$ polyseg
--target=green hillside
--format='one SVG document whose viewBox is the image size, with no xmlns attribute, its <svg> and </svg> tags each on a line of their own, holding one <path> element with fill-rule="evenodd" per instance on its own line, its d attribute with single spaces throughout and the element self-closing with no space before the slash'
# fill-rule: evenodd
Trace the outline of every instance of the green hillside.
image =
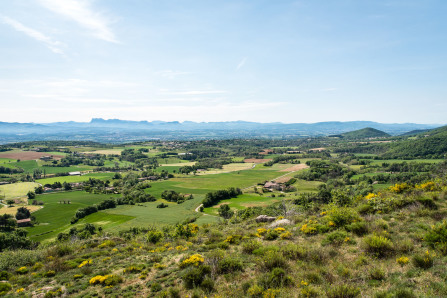
<svg viewBox="0 0 447 298">
<path fill-rule="evenodd" d="M 418 157 L 429 158 L 444 158 L 447 151 L 447 126 L 443 126 L 443 127 L 427 132 L 418 136 L 417 140 L 409 140 L 397 143 L 392 146 L 390 150 L 382 156 L 389 158 L 414 158 Z"/>
<path fill-rule="evenodd" d="M 349 132 L 340 135 L 344 138 L 355 139 L 372 138 L 385 137 L 389 137 L 390 135 L 382 131 L 372 128 L 368 127 L 366 128 Z"/>
</svg>

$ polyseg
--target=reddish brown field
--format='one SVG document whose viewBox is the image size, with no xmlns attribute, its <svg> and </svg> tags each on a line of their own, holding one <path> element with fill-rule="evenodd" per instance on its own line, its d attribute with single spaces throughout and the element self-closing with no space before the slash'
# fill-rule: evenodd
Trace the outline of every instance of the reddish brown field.
<svg viewBox="0 0 447 298">
<path fill-rule="evenodd" d="M 244 162 L 247 163 L 263 163 L 273 160 L 271 159 L 245 159 Z"/>
<path fill-rule="evenodd" d="M 22 161 L 39 159 L 39 158 L 44 156 L 48 156 L 49 154 L 45 152 L 24 151 L 22 152 L 8 152 L 0 153 L 0 158 L 19 159 Z M 61 155 L 53 155 L 54 160 L 55 159 L 60 159 L 64 157 Z"/>
</svg>

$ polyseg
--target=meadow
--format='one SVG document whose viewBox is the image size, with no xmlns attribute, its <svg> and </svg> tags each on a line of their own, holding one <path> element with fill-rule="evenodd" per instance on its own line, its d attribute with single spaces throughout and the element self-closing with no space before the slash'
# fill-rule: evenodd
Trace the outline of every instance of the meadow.
<svg viewBox="0 0 447 298">
<path fill-rule="evenodd" d="M 0 197 L 5 197 L 5 199 L 9 199 L 16 198 L 25 197 L 29 191 L 34 191 L 35 187 L 39 186 L 39 184 L 34 182 L 20 182 L 22 183 L 8 184 L 4 185 L 0 185 Z"/>
</svg>

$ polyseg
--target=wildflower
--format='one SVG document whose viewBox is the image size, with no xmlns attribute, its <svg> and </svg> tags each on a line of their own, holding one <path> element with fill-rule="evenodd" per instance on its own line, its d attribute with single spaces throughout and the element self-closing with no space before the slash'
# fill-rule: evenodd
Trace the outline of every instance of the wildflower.
<svg viewBox="0 0 447 298">
<path fill-rule="evenodd" d="M 195 254 L 191 256 L 183 261 L 180 265 L 182 267 L 186 267 L 190 265 L 197 266 L 200 264 L 202 264 L 204 261 L 204 257 L 201 255 L 199 254 Z"/>
<path fill-rule="evenodd" d="M 93 262 L 92 261 L 91 259 L 87 260 L 86 260 L 81 263 L 78 267 L 79 268 L 81 268 L 87 265 L 89 265 Z"/>
</svg>

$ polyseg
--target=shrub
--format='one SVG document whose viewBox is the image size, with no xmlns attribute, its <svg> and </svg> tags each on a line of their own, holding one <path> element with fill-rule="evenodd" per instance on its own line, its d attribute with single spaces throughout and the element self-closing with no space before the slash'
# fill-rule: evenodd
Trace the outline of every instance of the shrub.
<svg viewBox="0 0 447 298">
<path fill-rule="evenodd" d="M 166 208 L 169 206 L 167 204 L 161 203 L 157 205 L 156 208 Z"/>
<path fill-rule="evenodd" d="M 268 251 L 264 257 L 263 257 L 261 265 L 262 266 L 264 270 L 269 271 L 275 268 L 288 268 L 287 261 L 284 257 L 283 254 L 275 251 Z"/>
<path fill-rule="evenodd" d="M 409 258 L 404 256 L 402 257 L 401 257 L 397 259 L 396 260 L 397 263 L 402 266 L 407 264 L 409 262 Z"/>
<path fill-rule="evenodd" d="M 0 295 L 6 295 L 6 293 L 10 291 L 12 288 L 11 284 L 7 283 L 0 283 Z"/>
<path fill-rule="evenodd" d="M 213 279 L 208 276 L 204 278 L 200 285 L 200 286 L 204 291 L 208 292 L 212 292 L 214 288 L 214 283 Z"/>
<path fill-rule="evenodd" d="M 217 273 L 222 274 L 229 273 L 237 271 L 243 271 L 243 264 L 241 260 L 233 258 L 224 258 L 218 262 L 217 269 Z"/>
<path fill-rule="evenodd" d="M 384 280 L 386 276 L 386 272 L 381 268 L 374 268 L 370 270 L 369 274 L 371 279 L 376 280 L 380 280 L 378 281 Z"/>
<path fill-rule="evenodd" d="M 180 267 L 182 268 L 190 266 L 198 266 L 204 263 L 204 258 L 202 255 L 198 254 L 195 254 L 184 260 L 180 263 Z"/>
<path fill-rule="evenodd" d="M 10 279 L 8 278 L 10 278 L 12 274 L 6 271 L 1 271 L 0 274 L 0 279 L 1 281 L 8 280 Z"/>
<path fill-rule="evenodd" d="M 147 241 L 152 243 L 155 244 L 160 241 L 163 237 L 163 233 L 159 231 L 155 230 L 148 232 L 146 238 L 147 236 Z"/>
<path fill-rule="evenodd" d="M 365 238 L 364 240 L 364 244 L 367 252 L 368 252 L 377 256 L 378 257 L 384 257 L 392 252 L 394 248 L 393 243 L 388 238 L 381 236 L 372 235 L 370 236 Z"/>
<path fill-rule="evenodd" d="M 347 238 L 348 234 L 344 231 L 335 231 L 330 233 L 329 233 L 323 241 L 322 244 L 325 245 L 329 244 L 337 246 L 343 244 Z"/>
<path fill-rule="evenodd" d="M 21 267 L 17 269 L 16 268 L 16 273 L 24 275 L 22 274 L 24 274 L 28 273 L 29 269 L 25 266 L 23 266 Z"/>
<path fill-rule="evenodd" d="M 412 260 L 414 265 L 415 266 L 422 269 L 428 269 L 432 267 L 433 267 L 434 261 L 434 254 L 429 254 L 431 253 L 427 250 L 423 255 L 415 255 Z"/>
<path fill-rule="evenodd" d="M 158 292 L 162 290 L 162 286 L 157 282 L 153 283 L 152 283 L 151 287 L 151 291 L 154 292 Z"/>
<path fill-rule="evenodd" d="M 142 271 L 144 269 L 143 266 L 136 266 L 132 265 L 127 267 L 126 267 L 123 272 L 124 273 L 138 273 Z"/>
<path fill-rule="evenodd" d="M 249 254 L 253 253 L 254 250 L 258 249 L 262 246 L 259 242 L 255 240 L 251 240 L 251 241 L 246 242 L 242 244 L 242 251 L 245 253 Z"/>
<path fill-rule="evenodd" d="M 280 248 L 282 249 L 280 250 L 284 257 L 288 258 L 286 259 L 297 260 L 302 260 L 306 257 L 307 253 L 305 248 L 297 245 L 291 244 L 289 244 Z"/>
<path fill-rule="evenodd" d="M 330 298 L 352 298 L 356 297 L 360 295 L 360 289 L 356 287 L 348 285 L 337 285 L 339 286 L 334 286 L 329 289 L 326 293 L 327 297 Z"/>
<path fill-rule="evenodd" d="M 256 285 L 254 285 L 247 290 L 247 294 L 251 297 L 262 297 L 262 294 L 263 290 L 260 286 Z"/>
<path fill-rule="evenodd" d="M 206 276 L 210 274 L 211 270 L 209 266 L 205 265 L 200 265 L 196 267 L 190 267 L 186 269 L 182 276 L 182 279 L 184 284 L 187 289 L 192 289 L 196 287 L 201 285 Z"/>
<path fill-rule="evenodd" d="M 433 225 L 428 233 L 425 234 L 424 239 L 431 247 L 435 248 L 439 246 L 444 246 L 447 241 L 447 221 L 445 220 L 437 225 Z"/>
<path fill-rule="evenodd" d="M 122 282 L 123 281 L 122 277 L 115 275 L 106 275 L 104 276 L 98 275 L 90 279 L 89 284 L 93 285 L 97 284 L 101 284 L 105 286 L 113 286 L 118 284 Z"/>
<path fill-rule="evenodd" d="M 364 222 L 356 222 L 345 226 L 345 228 L 346 230 L 355 234 L 358 236 L 362 236 L 368 233 L 368 227 L 366 223 Z"/>
<path fill-rule="evenodd" d="M 347 207 L 340 207 L 336 208 L 333 208 L 327 212 L 327 219 L 329 223 L 332 222 L 335 224 L 335 227 L 343 227 L 352 223 L 360 221 L 361 219 L 355 209 Z"/>
<path fill-rule="evenodd" d="M 50 270 L 46 272 L 42 275 L 45 277 L 52 277 L 56 275 L 56 272 L 54 270 Z"/>
<path fill-rule="evenodd" d="M 279 236 L 279 232 L 275 230 L 270 230 L 265 234 L 264 239 L 267 240 L 271 241 L 277 239 Z"/>
<path fill-rule="evenodd" d="M 265 289 L 273 288 L 277 288 L 290 285 L 292 284 L 292 280 L 286 273 L 284 269 L 280 268 L 275 268 L 270 272 L 261 277 L 259 284 L 261 286 Z"/>
</svg>

